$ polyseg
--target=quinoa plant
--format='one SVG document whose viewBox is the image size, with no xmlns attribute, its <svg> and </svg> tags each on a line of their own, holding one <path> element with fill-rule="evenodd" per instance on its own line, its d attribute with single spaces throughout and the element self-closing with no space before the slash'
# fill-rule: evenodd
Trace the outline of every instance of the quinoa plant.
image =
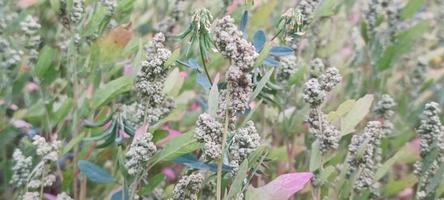
<svg viewBox="0 0 444 200">
<path fill-rule="evenodd" d="M 442 124 L 444 99 L 444 45 L 443 2 L 438 0 L 362 0 L 358 1 L 338 0 L 262 1 L 108 0 L 93 1 L 81 0 L 1 0 L 0 8 L 0 199 L 38 200 L 43 199 L 70 200 L 102 199 L 121 200 L 183 200 L 246 200 L 311 199 L 315 200 L 370 199 L 410 199 L 427 200 L 444 199 L 444 128 Z"/>
</svg>

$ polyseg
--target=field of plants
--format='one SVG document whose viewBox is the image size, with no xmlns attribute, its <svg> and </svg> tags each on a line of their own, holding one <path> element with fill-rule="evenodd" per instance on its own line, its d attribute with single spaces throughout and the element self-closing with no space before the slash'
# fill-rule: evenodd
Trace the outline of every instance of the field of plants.
<svg viewBox="0 0 444 200">
<path fill-rule="evenodd" d="M 423 200 L 444 199 L 444 72 L 444 0 L 156 0 L 0 0 L 0 200 L 11 200 L 241 200 L 366 200 Z"/>
</svg>

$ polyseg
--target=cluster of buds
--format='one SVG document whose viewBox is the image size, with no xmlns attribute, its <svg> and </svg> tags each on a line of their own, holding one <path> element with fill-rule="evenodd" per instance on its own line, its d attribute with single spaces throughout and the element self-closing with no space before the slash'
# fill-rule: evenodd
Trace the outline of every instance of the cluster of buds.
<svg viewBox="0 0 444 200">
<path fill-rule="evenodd" d="M 440 165 L 444 164 L 444 127 L 440 120 L 441 109 L 439 107 L 439 103 L 431 102 L 426 104 L 423 112 L 422 117 L 421 123 L 417 131 L 420 141 L 420 155 L 423 161 L 418 161 L 415 165 L 415 173 L 419 176 L 421 180 L 418 188 L 417 199 L 421 200 L 426 199 L 433 199 L 435 194 L 434 192 L 426 192 L 426 189 L 430 183 L 430 179 L 436 174 L 438 170 Z M 431 165 L 427 168 L 424 167 L 427 165 L 425 160 L 427 156 L 431 155 L 433 151 L 438 151 L 437 157 L 432 161 Z"/>
<path fill-rule="evenodd" d="M 9 184 L 12 184 L 18 188 L 26 185 L 28 176 L 30 175 L 32 164 L 32 157 L 28 156 L 29 157 L 25 157 L 20 149 L 15 149 L 12 159 L 13 159 L 13 163 L 12 170 L 13 174 Z"/>
<path fill-rule="evenodd" d="M 296 56 L 292 55 L 289 56 L 281 57 L 280 58 L 280 65 L 276 74 L 276 80 L 280 82 L 284 82 L 290 79 L 290 78 L 297 70 L 297 60 Z"/>
<path fill-rule="evenodd" d="M 13 49 L 8 41 L 0 36 L 0 68 L 6 69 L 10 69 L 19 64 L 23 54 L 23 52 L 19 50 Z"/>
<path fill-rule="evenodd" d="M 229 58 L 232 62 L 232 63 L 225 75 L 228 83 L 227 88 L 221 92 L 222 94 L 220 108 L 220 113 L 223 117 L 227 111 L 230 118 L 230 128 L 234 129 L 233 123 L 237 121 L 237 114 L 243 113 L 247 110 L 249 101 L 252 91 L 252 78 L 250 72 L 254 64 L 256 57 L 258 56 L 253 45 L 243 38 L 242 33 L 236 26 L 233 19 L 229 16 L 226 16 L 221 19 L 216 20 L 212 31 L 214 35 L 214 41 L 221 54 Z"/>
<path fill-rule="evenodd" d="M 394 114 L 394 111 L 392 110 L 396 105 L 395 101 L 393 99 L 390 95 L 386 94 L 385 93 L 377 103 L 374 109 L 374 110 L 378 115 L 378 116 L 382 122 L 382 126 L 383 136 L 389 136 L 391 133 L 393 129 L 393 125 L 392 121 L 391 121 Z"/>
<path fill-rule="evenodd" d="M 41 38 L 39 32 L 41 26 L 39 23 L 37 18 L 29 15 L 25 18 L 25 20 L 20 23 L 21 28 L 24 33 L 26 37 L 26 42 L 25 47 L 27 48 L 31 61 L 35 61 L 37 59 L 39 46 L 41 42 Z"/>
<path fill-rule="evenodd" d="M 76 24 L 80 23 L 81 20 L 84 13 L 84 0 L 73 0 L 73 4 L 71 16 L 70 15 L 70 20 L 72 24 Z"/>
<path fill-rule="evenodd" d="M 135 89 L 138 96 L 138 101 L 135 103 L 125 108 L 126 115 L 135 126 L 139 126 L 146 120 L 150 125 L 157 122 L 174 108 L 174 101 L 163 93 L 164 84 L 168 71 L 168 67 L 164 65 L 165 63 L 171 55 L 171 51 L 164 47 L 165 38 L 162 33 L 158 33 L 153 38 L 152 44 L 146 48 L 146 60 L 142 62 L 142 66 L 137 75 L 137 79 L 135 85 Z"/>
<path fill-rule="evenodd" d="M 373 196 L 378 196 L 378 183 L 375 179 L 375 174 L 378 167 L 376 163 L 378 163 L 380 159 L 380 151 L 379 153 L 381 139 L 382 135 L 381 124 L 379 121 L 370 121 L 365 128 L 363 133 L 359 135 L 354 135 L 349 146 L 349 154 L 347 160 L 349 167 L 348 176 L 350 176 L 357 171 L 356 177 L 356 181 L 354 183 L 353 188 L 355 192 L 360 192 L 365 188 L 369 189 Z"/>
<path fill-rule="evenodd" d="M 303 96 L 304 101 L 310 105 L 310 112 L 306 121 L 309 126 L 309 132 L 313 134 L 320 146 L 321 153 L 325 153 L 329 151 L 337 148 L 340 137 L 340 133 L 333 124 L 332 124 L 326 119 L 325 115 L 321 110 L 321 105 L 325 100 L 327 93 L 331 91 L 342 79 L 342 78 L 337 69 L 333 67 L 328 68 L 324 70 L 325 66 L 320 59 L 314 59 L 311 63 L 311 71 L 310 75 L 311 77 L 305 84 Z"/>
<path fill-rule="evenodd" d="M 230 165 L 234 167 L 233 171 L 237 171 L 237 169 L 244 160 L 254 151 L 258 148 L 261 143 L 261 139 L 257 131 L 253 122 L 249 120 L 244 128 L 240 128 L 233 133 L 233 137 L 231 143 L 229 147 L 229 155 Z"/>
<path fill-rule="evenodd" d="M 157 150 L 155 144 L 151 141 L 153 136 L 149 133 L 146 134 L 141 135 L 143 136 L 135 137 L 127 153 L 126 154 L 126 158 L 125 167 L 127 168 L 128 174 L 133 175 L 141 175 L 141 172 L 143 172 L 144 168 L 143 164 L 151 158 Z"/>
<path fill-rule="evenodd" d="M 185 199 L 192 200 L 197 200 L 198 198 L 199 191 L 200 191 L 205 178 L 203 174 L 201 173 L 194 173 L 192 174 L 187 176 L 183 176 L 174 187 L 172 199 L 175 200 L 181 200 Z"/>
<path fill-rule="evenodd" d="M 222 124 L 217 121 L 213 117 L 206 113 L 202 113 L 196 123 L 196 128 L 194 136 L 196 137 L 199 142 L 203 143 L 203 152 L 205 159 L 210 159 L 217 160 L 221 156 L 222 152 L 222 142 L 223 128 Z"/>
<path fill-rule="evenodd" d="M 378 17 L 383 14 L 383 5 L 386 3 L 385 0 L 371 0 L 368 5 L 368 7 L 365 13 L 365 19 L 366 17 L 369 32 L 373 35 L 376 33 L 376 29 Z"/>
</svg>

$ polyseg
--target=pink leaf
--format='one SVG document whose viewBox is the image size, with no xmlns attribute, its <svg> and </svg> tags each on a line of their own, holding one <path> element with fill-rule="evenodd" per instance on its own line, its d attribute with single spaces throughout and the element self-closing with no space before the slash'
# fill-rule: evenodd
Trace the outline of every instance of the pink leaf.
<svg viewBox="0 0 444 200">
<path fill-rule="evenodd" d="M 281 175 L 272 181 L 267 184 L 263 186 L 258 188 L 254 188 L 252 193 L 255 197 L 259 197 L 263 200 L 284 200 L 290 198 L 294 194 L 299 191 L 303 189 L 305 185 L 309 182 L 313 175 L 312 173 L 308 172 L 303 172 L 301 173 L 293 173 L 285 174 Z"/>
</svg>

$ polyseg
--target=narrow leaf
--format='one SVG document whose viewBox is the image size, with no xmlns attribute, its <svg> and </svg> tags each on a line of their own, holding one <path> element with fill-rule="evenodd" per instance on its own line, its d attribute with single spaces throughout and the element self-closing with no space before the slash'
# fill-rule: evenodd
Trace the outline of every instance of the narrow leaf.
<svg viewBox="0 0 444 200">
<path fill-rule="evenodd" d="M 250 99 L 250 101 L 253 101 L 259 94 L 265 86 L 266 84 L 269 80 L 273 72 L 274 68 L 271 68 L 262 78 L 257 84 L 255 90 L 254 90 L 252 95 Z"/>
<path fill-rule="evenodd" d="M 245 159 L 240 166 L 237 174 L 233 181 L 233 182 L 230 187 L 230 189 L 227 196 L 227 199 L 236 199 L 237 196 L 241 191 L 242 190 L 244 181 L 248 174 L 247 173 L 249 168 L 248 159 Z"/>
<path fill-rule="evenodd" d="M 294 51 L 292 48 L 283 46 L 280 46 L 276 47 L 272 47 L 269 52 L 270 55 L 277 56 L 285 56 L 292 55 Z"/>
</svg>

